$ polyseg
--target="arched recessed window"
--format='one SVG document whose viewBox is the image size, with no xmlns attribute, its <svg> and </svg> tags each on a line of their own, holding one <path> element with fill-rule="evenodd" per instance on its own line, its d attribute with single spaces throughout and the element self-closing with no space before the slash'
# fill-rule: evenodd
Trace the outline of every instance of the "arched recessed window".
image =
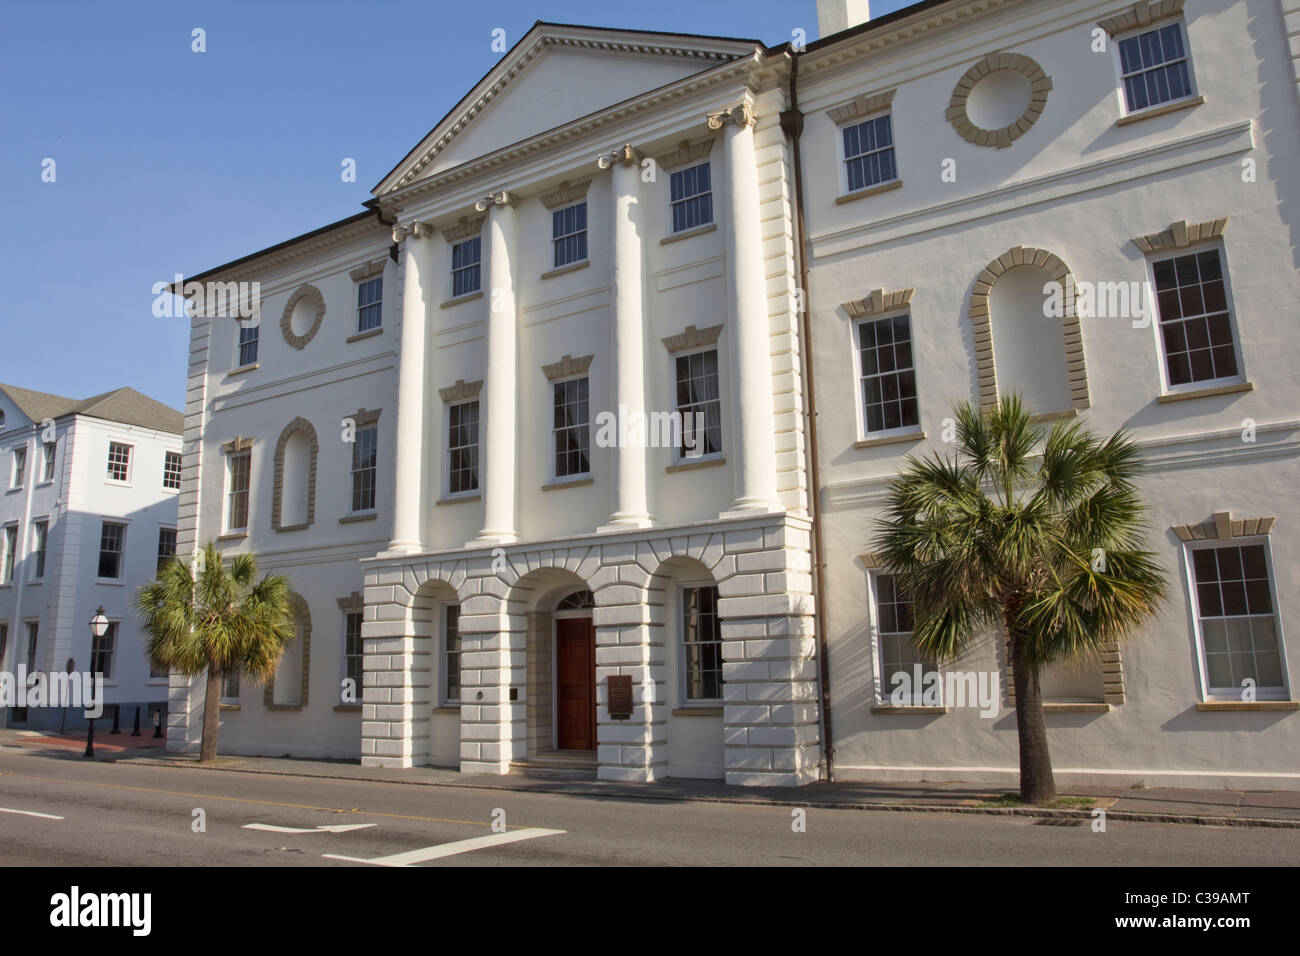
<svg viewBox="0 0 1300 956">
<path fill-rule="evenodd" d="M 272 526 L 277 532 L 308 527 L 314 520 L 314 507 L 317 460 L 319 447 L 315 429 L 306 419 L 297 418 L 287 426 L 281 434 L 276 447 L 274 467 L 272 513 Z"/>
<path fill-rule="evenodd" d="M 975 346 L 980 407 L 986 410 L 996 407 L 1000 395 L 1020 392 L 1034 412 L 1044 415 L 1073 413 L 1090 405 L 1082 338 L 1076 309 L 1074 279 L 1068 267 L 1059 257 L 1043 249 L 1016 246 L 994 260 L 976 277 L 969 307 Z"/>
<path fill-rule="evenodd" d="M 267 683 L 264 695 L 264 702 L 268 707 L 294 709 L 306 707 L 308 702 L 308 667 L 312 627 L 310 611 L 306 601 L 298 594 L 291 592 L 289 598 L 294 624 L 294 637 L 284 650 L 275 674 Z"/>
</svg>

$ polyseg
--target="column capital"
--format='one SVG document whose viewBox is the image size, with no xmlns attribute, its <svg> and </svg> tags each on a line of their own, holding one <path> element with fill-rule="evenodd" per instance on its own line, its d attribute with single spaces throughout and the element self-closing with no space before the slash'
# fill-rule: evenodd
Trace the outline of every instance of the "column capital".
<svg viewBox="0 0 1300 956">
<path fill-rule="evenodd" d="M 597 159 L 597 166 L 602 169 L 608 169 L 615 165 L 632 166 L 639 165 L 643 157 L 642 153 L 634 148 L 629 144 L 625 144 L 613 150 L 599 155 Z"/>
<path fill-rule="evenodd" d="M 400 243 L 407 237 L 420 238 L 431 238 L 437 233 L 432 224 L 413 220 L 405 224 L 395 224 L 392 228 L 392 238 L 395 243 Z"/>
<path fill-rule="evenodd" d="M 735 106 L 719 111 L 708 114 L 707 121 L 709 129 L 721 129 L 729 125 L 735 125 L 740 127 L 753 126 L 757 119 L 752 105 L 748 102 L 743 102 Z"/>
<path fill-rule="evenodd" d="M 512 207 L 517 204 L 518 198 L 516 194 L 504 190 L 500 190 L 489 193 L 475 202 L 475 209 L 479 212 L 484 212 L 495 206 L 503 206 Z"/>
</svg>

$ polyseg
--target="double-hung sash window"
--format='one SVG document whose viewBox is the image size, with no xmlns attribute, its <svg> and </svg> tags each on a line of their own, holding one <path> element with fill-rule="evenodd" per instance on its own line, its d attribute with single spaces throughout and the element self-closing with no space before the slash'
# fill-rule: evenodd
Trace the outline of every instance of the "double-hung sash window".
<svg viewBox="0 0 1300 956">
<path fill-rule="evenodd" d="M 176 557 L 177 533 L 176 528 L 160 528 L 158 539 L 156 573 L 161 573 L 164 567 Z"/>
<path fill-rule="evenodd" d="M 860 322 L 858 326 L 859 373 L 861 385 L 863 430 L 868 434 L 919 425 L 919 416 L 909 315 L 891 317 Z"/>
<path fill-rule="evenodd" d="M 716 348 L 704 351 L 675 355 L 675 409 L 681 420 L 681 446 L 678 450 L 678 459 L 689 459 L 722 453 L 721 428 L 721 407 L 718 368 L 718 353 Z"/>
<path fill-rule="evenodd" d="M 590 472 L 590 441 L 588 377 L 582 377 L 553 383 L 553 399 L 554 473 L 556 478 L 565 478 L 585 475 Z"/>
<path fill-rule="evenodd" d="M 124 546 L 125 524 L 104 521 L 101 528 L 101 538 L 98 562 L 98 578 L 119 580 L 122 576 L 122 561 Z"/>
<path fill-rule="evenodd" d="M 113 663 L 115 643 L 118 627 L 118 622 L 110 622 L 107 630 L 103 637 L 92 636 L 92 645 L 90 663 L 90 670 L 92 674 L 102 674 L 105 680 L 111 680 L 113 676 Z"/>
<path fill-rule="evenodd" d="M 1118 39 L 1121 75 L 1127 112 L 1131 113 L 1193 96 L 1192 79 L 1183 24 L 1179 21 Z"/>
<path fill-rule="evenodd" d="M 109 447 L 107 467 L 107 480 L 126 483 L 130 477 L 131 446 L 121 442 L 110 442 Z"/>
<path fill-rule="evenodd" d="M 444 665 L 443 704 L 457 704 L 460 700 L 460 659 L 462 651 L 459 630 L 459 606 L 450 604 L 443 607 L 443 661 Z"/>
<path fill-rule="evenodd" d="M 922 701 L 922 688 L 916 678 L 916 668 L 919 664 L 922 674 L 935 670 L 933 662 L 925 660 L 911 643 L 914 626 L 912 602 L 900 589 L 894 576 L 885 574 L 873 575 L 877 653 L 879 672 L 878 698 L 882 704 L 892 702 L 894 689 L 910 688 L 910 692 L 903 697 L 903 705 L 919 705 Z"/>
<path fill-rule="evenodd" d="M 23 486 L 25 477 L 26 455 L 26 448 L 21 446 L 13 449 L 12 456 L 11 488 L 19 488 Z"/>
<path fill-rule="evenodd" d="M 165 455 L 163 477 L 163 488 L 170 490 L 180 490 L 181 484 L 182 456 L 180 452 L 167 451 Z"/>
<path fill-rule="evenodd" d="M 1195 383 L 1238 378 L 1240 373 L 1231 308 L 1219 249 L 1210 249 L 1153 262 L 1153 276 L 1168 385 L 1173 387 Z"/>
<path fill-rule="evenodd" d="M 479 400 L 475 400 L 448 405 L 448 494 L 458 494 L 477 491 L 479 487 L 478 463 L 479 459 Z"/>
<path fill-rule="evenodd" d="M 713 586 L 690 586 L 681 588 L 681 644 L 683 657 L 684 699 L 688 701 L 716 701 L 722 698 L 723 671 L 722 662 L 722 640 L 720 622 L 717 611 L 718 589 Z"/>
<path fill-rule="evenodd" d="M 242 531 L 248 528 L 251 467 L 251 451 L 229 455 L 228 462 L 227 531 Z"/>
<path fill-rule="evenodd" d="M 380 328 L 381 324 L 383 276 L 380 275 L 357 283 L 357 332 L 360 333 Z"/>
<path fill-rule="evenodd" d="M 571 264 L 584 261 L 588 258 L 587 241 L 587 203 L 584 201 L 552 211 L 553 240 L 553 267 L 558 268 Z"/>
<path fill-rule="evenodd" d="M 223 672 L 220 693 L 220 699 L 222 703 L 238 704 L 240 691 L 240 682 L 238 669 Z"/>
<path fill-rule="evenodd" d="M 39 621 L 30 621 L 26 623 L 27 628 L 26 667 L 29 675 L 37 671 L 37 657 L 39 633 Z"/>
<path fill-rule="evenodd" d="M 675 234 L 707 225 L 714 222 L 711 185 L 711 169 L 709 161 L 688 168 L 671 172 L 670 178 L 670 198 L 671 232 Z"/>
<path fill-rule="evenodd" d="M 0 556 L 0 584 L 7 584 L 12 581 L 16 558 L 18 535 L 18 529 L 17 525 L 4 526 L 2 546 L 3 552 Z"/>
<path fill-rule="evenodd" d="M 376 504 L 377 443 L 378 426 L 371 426 L 357 430 L 352 448 L 351 486 L 352 490 L 351 507 L 353 512 L 363 512 L 375 510 Z"/>
<path fill-rule="evenodd" d="M 57 442 L 48 442 L 43 444 L 42 483 L 51 482 L 54 480 L 56 460 Z"/>
<path fill-rule="evenodd" d="M 43 579 L 45 575 L 49 523 L 48 518 L 34 521 L 33 527 L 32 560 L 33 560 L 32 577 L 35 580 Z"/>
<path fill-rule="evenodd" d="M 887 113 L 844 126 L 841 130 L 847 192 L 853 192 L 869 188 L 895 180 L 897 176 L 892 128 L 891 115 Z"/>
<path fill-rule="evenodd" d="M 1285 698 L 1287 689 L 1279 638 L 1280 630 L 1266 547 L 1264 543 L 1245 543 L 1227 546 L 1191 548 L 1190 562 L 1194 584 L 1194 599 L 1203 656 L 1207 696 L 1241 698 L 1251 681 L 1258 699 Z"/>
<path fill-rule="evenodd" d="M 259 328 L 258 324 L 248 324 L 240 323 L 238 334 L 238 367 L 242 368 L 256 364 L 258 359 L 258 350 Z"/>
<path fill-rule="evenodd" d="M 474 236 L 452 245 L 452 297 L 454 298 L 481 291 L 481 236 Z"/>
<path fill-rule="evenodd" d="M 345 678 L 353 682 L 351 686 L 355 695 L 349 703 L 360 703 L 362 696 L 362 686 L 364 650 L 362 636 L 363 611 L 346 612 L 345 619 Z"/>
</svg>

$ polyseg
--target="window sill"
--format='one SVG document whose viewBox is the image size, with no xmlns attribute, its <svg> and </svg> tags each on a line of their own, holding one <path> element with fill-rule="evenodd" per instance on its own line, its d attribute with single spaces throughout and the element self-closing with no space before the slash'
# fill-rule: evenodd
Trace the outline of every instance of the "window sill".
<svg viewBox="0 0 1300 956">
<path fill-rule="evenodd" d="M 950 708 L 941 706 L 902 705 L 875 705 L 870 708 L 871 715 L 891 715 L 930 716 L 945 715 L 950 712 Z"/>
<path fill-rule="evenodd" d="M 1116 123 L 1117 127 L 1125 126 L 1145 119 L 1163 115 L 1202 105 L 1206 102 L 1204 95 L 1198 96 L 1167 103 L 1123 116 L 1118 119 Z"/>
<path fill-rule="evenodd" d="M 674 709 L 670 714 L 675 717 L 722 717 L 724 711 L 722 707 L 708 706 L 687 706 Z"/>
<path fill-rule="evenodd" d="M 483 294 L 482 289 L 471 293 L 464 294 L 447 300 L 440 304 L 440 308 L 445 309 L 482 298 Z"/>
<path fill-rule="evenodd" d="M 37 483 L 36 487 L 42 487 L 48 485 L 52 485 L 55 481 L 52 479 L 46 479 Z"/>
<path fill-rule="evenodd" d="M 860 449 L 920 441 L 926 439 L 926 433 L 920 427 L 909 431 L 875 437 L 869 437 L 855 441 L 853 445 L 854 449 Z"/>
<path fill-rule="evenodd" d="M 1227 385 L 1215 386 L 1184 391 L 1171 392 L 1157 396 L 1157 402 L 1161 404 L 1193 399 L 1241 393 L 1252 391 L 1254 387 L 1252 382 L 1247 381 Z"/>
<path fill-rule="evenodd" d="M 1246 711 L 1291 711 L 1300 710 L 1300 701 L 1284 700 L 1258 700 L 1253 702 L 1239 701 L 1198 701 L 1195 708 L 1199 711 L 1241 712 Z"/>
<path fill-rule="evenodd" d="M 877 195 L 903 187 L 903 180 L 894 180 L 889 182 L 852 192 L 836 197 L 835 202 L 838 205 Z"/>
<path fill-rule="evenodd" d="M 124 587 L 126 582 L 120 579 L 96 578 L 94 583 L 97 585 L 115 586 Z"/>
<path fill-rule="evenodd" d="M 474 492 L 474 493 L 446 496 L 435 501 L 436 506 L 450 505 L 465 502 L 481 501 L 481 492 Z"/>
<path fill-rule="evenodd" d="M 356 523 L 374 520 L 377 518 L 377 512 L 368 512 L 366 513 L 359 513 L 344 515 L 338 519 L 340 524 Z"/>
<path fill-rule="evenodd" d="M 462 707 L 458 704 L 446 704 L 433 709 L 433 715 L 459 715 Z"/>
<path fill-rule="evenodd" d="M 1061 420 L 1076 417 L 1079 413 L 1077 407 L 1058 411 L 1035 414 L 1030 417 L 1030 421 L 1034 423 L 1038 423 Z"/>
<path fill-rule="evenodd" d="M 540 279 L 544 280 L 584 269 L 590 266 L 590 260 L 588 259 L 561 266 L 541 274 Z"/>
<path fill-rule="evenodd" d="M 134 487 L 130 481 L 124 481 L 106 478 L 104 483 L 109 486 L 128 488 Z"/>
<path fill-rule="evenodd" d="M 675 233 L 661 239 L 659 244 L 664 245 L 673 243 L 678 241 L 713 232 L 718 228 L 715 222 L 701 226 Z"/>
<path fill-rule="evenodd" d="M 559 490 L 590 485 L 594 484 L 594 477 L 584 477 L 557 479 L 546 483 L 541 486 L 541 491 L 546 491 Z"/>
<path fill-rule="evenodd" d="M 664 472 L 669 474 L 702 468 L 722 466 L 726 464 L 726 457 L 719 456 L 695 460 L 685 459 L 667 467 Z"/>
<path fill-rule="evenodd" d="M 227 541 L 242 540 L 248 538 L 249 534 L 247 530 L 242 531 L 228 532 L 218 536 L 217 541 Z"/>
<path fill-rule="evenodd" d="M 237 367 L 227 372 L 226 377 L 227 379 L 233 377 L 249 372 L 253 371 L 259 368 L 259 363 L 253 363 L 248 365 Z"/>
<path fill-rule="evenodd" d="M 45 583 L 45 577 L 37 578 L 30 579 L 27 583 L 29 586 L 33 586 L 42 585 Z"/>
<path fill-rule="evenodd" d="M 265 709 L 269 711 L 302 711 L 304 706 L 300 703 L 292 704 L 278 704 L 273 703 L 265 705 Z"/>
<path fill-rule="evenodd" d="M 338 704 L 334 705 L 333 710 L 335 712 L 361 712 L 363 706 L 359 703 L 354 704 Z"/>
<path fill-rule="evenodd" d="M 277 527 L 273 527 L 273 530 L 277 532 L 285 532 L 301 530 L 311 527 L 309 523 L 299 523 L 291 525 L 281 525 Z"/>
<path fill-rule="evenodd" d="M 382 335 L 383 331 L 383 327 L 381 326 L 354 334 L 346 338 L 345 342 L 349 344 L 377 336 Z"/>
<path fill-rule="evenodd" d="M 1108 713 L 1111 709 L 1111 704 L 1103 702 L 1075 701 L 1071 702 L 1061 701 L 1059 702 L 1043 702 L 1042 707 L 1044 714 L 1102 713 Z"/>
<path fill-rule="evenodd" d="M 219 702 L 219 710 L 224 711 L 237 711 L 241 709 L 241 705 L 238 703 Z"/>
</svg>

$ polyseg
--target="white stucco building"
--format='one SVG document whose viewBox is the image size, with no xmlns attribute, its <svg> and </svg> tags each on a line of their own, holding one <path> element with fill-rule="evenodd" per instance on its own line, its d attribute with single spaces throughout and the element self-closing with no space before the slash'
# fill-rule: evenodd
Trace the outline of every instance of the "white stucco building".
<svg viewBox="0 0 1300 956">
<path fill-rule="evenodd" d="M 134 605 L 135 590 L 155 577 L 158 563 L 175 555 L 177 507 L 181 478 L 181 413 L 126 387 L 80 401 L 0 383 L 0 640 L 0 671 L 66 672 L 70 660 L 75 671 L 104 673 L 105 718 L 112 722 L 117 707 L 122 732 L 129 732 L 139 707 L 142 733 L 150 732 L 168 697 L 168 676 L 150 666 Z M 2 714 L 6 726 L 48 730 L 84 728 L 86 722 L 80 709 L 6 707 Z M 110 623 L 108 634 L 93 643 L 89 622 L 101 606 Z"/>
<path fill-rule="evenodd" d="M 300 634 L 270 688 L 228 687 L 221 740 L 227 751 L 353 757 L 376 766 L 440 765 L 493 774 L 532 764 L 593 766 L 602 779 L 723 778 L 732 783 L 796 785 L 824 777 L 829 739 L 837 776 L 1015 779 L 1014 716 L 884 706 L 880 690 L 906 634 L 883 623 L 869 541 L 885 484 L 908 453 L 940 446 L 951 402 L 1018 387 L 1045 412 L 1133 429 L 1151 456 L 1158 539 L 1182 594 L 1154 630 L 1086 673 L 1051 675 L 1054 760 L 1065 773 L 1160 780 L 1294 779 L 1295 724 L 1282 633 L 1298 568 L 1278 495 L 1295 477 L 1296 388 L 1286 377 L 1282 303 L 1295 295 L 1295 80 L 1277 0 L 1125 3 L 945 0 L 860 24 L 866 4 L 818 4 L 839 32 L 807 46 L 537 23 L 374 190 L 369 211 L 202 274 L 191 281 L 261 283 L 261 322 L 201 316 L 193 321 L 178 547 L 215 539 L 292 578 Z M 1219 544 L 1265 562 L 1270 611 L 1247 615 L 1277 641 L 1237 663 L 1214 622 L 1188 604 L 1185 561 Z M 1203 308 L 1133 328 L 1128 318 L 1081 318 L 1070 296 L 1058 321 L 1042 321 L 1044 279 L 1137 282 L 1178 298 L 1191 255 Z M 173 679 L 169 747 L 198 748 L 202 686 Z M 1259 673 L 1258 706 L 1220 699 L 1239 662 Z M 636 426 L 690 414 L 684 438 Z"/>
</svg>

